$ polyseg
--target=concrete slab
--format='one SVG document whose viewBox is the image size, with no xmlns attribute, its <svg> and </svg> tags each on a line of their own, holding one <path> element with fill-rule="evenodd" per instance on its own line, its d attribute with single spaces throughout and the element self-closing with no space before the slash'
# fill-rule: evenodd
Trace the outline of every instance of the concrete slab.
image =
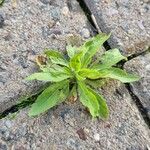
<svg viewBox="0 0 150 150">
<path fill-rule="evenodd" d="M 9 0 L 5 1 L 2 7 L 0 7 L 0 112 L 1 112 L 15 104 L 20 96 L 26 96 L 36 92 L 36 90 L 40 88 L 41 83 L 33 82 L 27 82 L 23 81 L 24 78 L 33 72 L 37 71 L 37 68 L 34 62 L 35 55 L 41 53 L 46 48 L 57 49 L 64 50 L 67 42 L 67 40 L 74 39 L 70 37 L 77 37 L 75 43 L 80 45 L 81 41 L 78 39 L 85 38 L 89 38 L 90 34 L 90 28 L 89 30 L 87 19 L 76 1 L 69 1 L 57 0 L 53 1 L 49 0 L 37 0 L 13 1 Z M 76 41 L 79 40 L 79 42 Z"/>
<path fill-rule="evenodd" d="M 108 41 L 111 47 L 114 48 L 119 47 L 123 54 L 127 56 L 131 55 L 132 54 L 136 54 L 145 51 L 150 45 L 150 3 L 149 1 L 141 0 L 84 0 L 87 5 L 95 17 L 98 24 L 102 32 L 112 32 L 112 35 L 110 40 Z"/>
<path fill-rule="evenodd" d="M 149 53 L 143 56 L 142 55 L 135 58 L 131 60 L 126 63 L 125 64 L 125 69 L 131 72 L 137 73 L 141 78 L 142 79 L 137 82 L 132 83 L 131 85 L 133 93 L 139 98 L 142 104 L 148 113 L 150 119 L 150 53 Z"/>
<path fill-rule="evenodd" d="M 29 109 L 24 109 L 22 110 L 14 116 L 10 116 L 1 120 L 0 121 L 0 146 L 1 150 L 7 149 L 22 150 L 42 150 L 40 149 L 49 150 L 145 150 L 150 147 L 150 143 L 149 130 L 142 118 L 140 114 L 130 96 L 128 92 L 124 86 L 114 82 L 109 84 L 106 88 L 102 91 L 106 98 L 110 109 L 110 116 L 109 120 L 104 122 L 98 119 L 93 120 L 81 105 L 81 104 L 77 102 L 74 104 L 63 104 L 48 111 L 47 113 L 35 118 L 29 118 L 27 114 Z M 113 85 L 118 86 L 116 89 Z"/>
</svg>

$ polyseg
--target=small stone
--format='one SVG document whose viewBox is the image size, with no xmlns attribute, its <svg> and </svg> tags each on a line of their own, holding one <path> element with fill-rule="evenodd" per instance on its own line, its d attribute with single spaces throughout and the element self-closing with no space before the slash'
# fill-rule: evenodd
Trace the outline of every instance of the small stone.
<svg viewBox="0 0 150 150">
<path fill-rule="evenodd" d="M 64 8 L 63 6 L 62 13 L 64 16 L 69 16 L 69 9 L 66 5 Z"/>
<path fill-rule="evenodd" d="M 133 34 L 135 32 L 133 30 L 129 29 L 128 32 L 128 34 Z"/>
<path fill-rule="evenodd" d="M 4 144 L 0 143 L 0 150 L 7 150 L 7 146 Z"/>
<path fill-rule="evenodd" d="M 74 150 L 75 150 L 79 149 L 79 145 L 77 143 L 74 139 L 70 138 L 71 139 L 68 139 L 67 143 L 66 143 L 68 148 Z"/>
<path fill-rule="evenodd" d="M 18 63 L 23 67 L 21 68 L 25 68 L 24 69 L 28 67 L 28 65 L 26 59 L 24 57 L 20 56 L 18 59 Z"/>
<path fill-rule="evenodd" d="M 60 9 L 56 8 L 55 8 L 51 10 L 51 15 L 55 21 L 60 19 Z"/>
<path fill-rule="evenodd" d="M 83 140 L 84 140 L 88 139 L 86 137 L 85 131 L 84 133 L 84 129 L 80 128 L 79 131 L 78 129 L 76 133 L 80 136 L 78 137 Z"/>
<path fill-rule="evenodd" d="M 90 32 L 87 28 L 83 28 L 81 32 L 81 35 L 85 38 L 89 38 L 90 36 Z"/>
<path fill-rule="evenodd" d="M 12 126 L 12 122 L 10 120 L 6 120 L 5 123 L 5 125 L 9 128 L 13 127 Z"/>
<path fill-rule="evenodd" d="M 0 13 L 0 27 L 1 29 L 4 25 L 4 19 L 2 15 Z"/>
<path fill-rule="evenodd" d="M 95 133 L 94 136 L 95 141 L 100 141 L 100 135 L 97 133 Z"/>
<path fill-rule="evenodd" d="M 51 127 L 49 128 L 50 132 L 53 132 L 53 129 Z"/>
<path fill-rule="evenodd" d="M 85 133 L 89 133 L 90 132 L 89 129 L 85 128 L 84 129 Z"/>
<path fill-rule="evenodd" d="M 145 28 L 143 24 L 143 23 L 142 19 L 141 21 L 137 21 L 139 22 L 137 23 L 141 30 L 144 30 Z"/>
</svg>

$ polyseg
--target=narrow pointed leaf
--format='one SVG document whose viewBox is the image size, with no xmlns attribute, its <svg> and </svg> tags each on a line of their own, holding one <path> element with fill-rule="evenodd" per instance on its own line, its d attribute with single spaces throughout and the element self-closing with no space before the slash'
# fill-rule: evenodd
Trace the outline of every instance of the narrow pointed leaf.
<svg viewBox="0 0 150 150">
<path fill-rule="evenodd" d="M 66 59 L 64 58 L 62 54 L 54 50 L 46 50 L 45 53 L 47 57 L 49 57 L 52 62 L 52 63 L 57 64 L 64 65 L 62 66 L 67 66 L 68 68 L 68 63 Z"/>
<path fill-rule="evenodd" d="M 91 115 L 93 116 L 91 117 L 95 117 L 97 116 L 99 112 L 98 113 L 99 109 L 99 104 L 95 95 L 90 91 L 89 90 L 84 83 L 85 82 L 78 82 L 78 91 L 80 100 L 84 106 L 88 107 L 89 110 Z"/>
<path fill-rule="evenodd" d="M 68 56 L 71 58 L 75 55 L 75 51 L 78 49 L 74 46 L 68 45 L 66 48 Z"/>
<path fill-rule="evenodd" d="M 43 91 L 43 93 L 38 97 L 36 101 L 32 106 L 30 111 L 29 112 L 29 116 L 35 116 L 46 111 L 51 108 L 63 101 L 65 100 L 68 95 L 69 91 L 69 85 L 68 81 L 64 81 L 66 82 L 55 83 Z"/>
<path fill-rule="evenodd" d="M 115 65 L 120 61 L 124 59 L 126 60 L 127 58 L 122 55 L 121 54 L 119 50 L 117 49 L 111 49 L 113 50 L 106 51 L 104 55 L 102 55 L 102 57 L 100 59 L 100 64 L 97 64 L 91 68 L 102 70 L 100 69 L 103 69 L 109 68 Z"/>
<path fill-rule="evenodd" d="M 46 49 L 44 53 L 45 53 L 47 57 L 51 58 L 52 57 L 63 58 L 63 55 L 56 50 L 54 50 Z"/>
<path fill-rule="evenodd" d="M 102 33 L 100 34 L 99 34 L 91 39 L 87 42 L 86 42 L 82 48 L 83 50 L 85 46 L 85 50 L 86 49 L 84 57 L 82 61 L 82 65 L 83 69 L 85 67 L 87 67 L 87 65 L 91 62 L 92 58 L 100 48 L 103 44 L 110 36 L 110 33 L 109 35 Z"/>
<path fill-rule="evenodd" d="M 70 65 L 71 69 L 77 72 L 80 70 L 81 66 L 81 57 L 83 54 L 82 50 L 81 52 L 75 54 L 70 60 Z"/>
<path fill-rule="evenodd" d="M 127 83 L 137 81 L 140 79 L 139 76 L 127 73 L 127 72 L 123 70 L 118 68 L 112 67 L 112 68 L 101 70 L 99 71 L 104 75 L 100 78 L 110 78 L 119 80 L 124 83 Z"/>
<path fill-rule="evenodd" d="M 86 78 L 85 83 L 95 89 L 99 88 L 103 86 L 107 83 L 108 79 L 97 79 L 93 80 L 89 79 L 87 79 Z"/>
<path fill-rule="evenodd" d="M 25 80 L 38 80 L 43 81 L 58 82 L 64 80 L 70 77 L 71 76 L 63 73 L 62 74 L 60 73 L 59 75 L 55 75 L 50 73 L 46 73 L 40 72 L 42 73 L 35 73 L 27 77 Z"/>
<path fill-rule="evenodd" d="M 99 108 L 98 115 L 101 119 L 107 119 L 109 116 L 109 111 L 106 101 L 103 97 L 104 96 L 102 96 L 94 91 L 93 89 L 89 88 L 88 89 L 89 91 L 94 94 L 97 99 L 99 104 Z"/>
<path fill-rule="evenodd" d="M 90 69 L 84 68 L 80 70 L 78 74 L 82 77 L 88 78 L 91 79 L 99 79 L 97 78 L 101 77 L 101 75 L 99 71 L 95 69 Z"/>
</svg>

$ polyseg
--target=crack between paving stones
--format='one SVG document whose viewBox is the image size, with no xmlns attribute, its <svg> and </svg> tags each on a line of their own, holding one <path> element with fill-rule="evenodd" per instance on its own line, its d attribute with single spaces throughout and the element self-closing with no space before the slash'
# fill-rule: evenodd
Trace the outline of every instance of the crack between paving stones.
<svg viewBox="0 0 150 150">
<path fill-rule="evenodd" d="M 125 86 L 127 89 L 132 99 L 135 103 L 144 120 L 145 122 L 148 126 L 150 129 L 150 118 L 148 116 L 148 112 L 147 111 L 142 104 L 139 98 L 133 93 L 132 88 L 130 84 L 125 84 Z"/>
<path fill-rule="evenodd" d="M 42 93 L 45 88 L 49 86 L 49 82 L 48 84 L 46 84 L 42 87 L 35 93 L 30 96 L 29 96 L 25 98 L 19 102 L 7 109 L 1 113 L 0 114 L 0 119 L 4 118 L 12 114 L 17 112 L 22 109 L 32 105 L 40 94 Z"/>
<path fill-rule="evenodd" d="M 101 31 L 101 30 L 97 23 L 97 22 L 94 15 L 92 13 L 86 4 L 84 0 L 77 0 L 77 1 L 79 4 L 84 13 L 88 20 L 90 24 L 93 31 L 94 33 L 95 31 L 95 35 L 102 32 Z M 106 51 L 111 49 L 111 48 L 107 41 L 103 44 L 103 48 L 104 47 Z"/>
<path fill-rule="evenodd" d="M 91 11 L 87 5 L 84 0 L 77 0 L 77 1 L 79 4 L 84 13 L 88 20 L 93 30 L 94 33 L 95 31 L 95 34 L 101 33 L 102 30 L 99 26 L 94 15 L 93 15 Z M 134 58 L 139 56 L 142 55 L 147 54 L 145 53 L 150 52 L 150 47 L 149 47 L 144 51 L 140 53 L 134 54 L 133 54 L 127 57 L 128 61 L 134 59 Z M 108 43 L 107 40 L 103 45 L 103 46 L 105 49 L 107 51 L 111 49 L 111 47 Z M 122 64 L 123 66 L 125 62 L 123 60 Z"/>
<path fill-rule="evenodd" d="M 131 97 L 135 103 L 145 122 L 148 126 L 150 129 L 150 118 L 149 120 L 148 114 L 146 110 L 143 106 L 139 98 L 132 92 L 130 84 L 125 84 L 125 86 L 129 93 Z M 97 34 L 101 32 L 101 30 L 97 23 L 97 22 L 94 16 L 86 4 L 84 0 L 77 0 L 77 1 L 85 14 L 89 22 L 96 33 Z M 129 61 L 139 56 L 144 55 L 147 53 L 150 53 L 150 46 L 148 49 L 142 52 L 137 54 L 133 54 L 127 57 L 127 60 Z M 111 46 L 107 43 L 109 42 L 105 42 L 103 46 L 105 49 L 107 51 L 111 49 Z M 127 62 L 127 61 L 121 61 L 121 62 L 117 64 L 117 66 L 123 69 L 124 64 Z"/>
<path fill-rule="evenodd" d="M 34 102 L 38 96 L 41 92 L 35 94 L 23 101 L 5 110 L 4 112 L 0 113 L 0 119 L 7 117 L 10 114 L 12 114 L 19 111 L 20 110 L 28 106 L 31 106 Z M 77 1 L 85 14 L 90 24 L 93 31 L 93 33 L 97 34 L 101 32 L 101 29 L 100 29 L 94 16 L 91 12 L 90 10 L 84 1 L 85 0 L 77 0 Z M 146 111 L 140 101 L 138 97 L 133 93 L 131 89 L 130 84 L 126 84 L 126 87 L 132 98 L 136 104 L 144 119 L 148 126 L 150 127 L 150 120 Z M 128 57 L 128 61 L 133 59 L 134 58 L 147 53 L 150 52 L 150 47 L 145 51 L 141 53 L 135 54 L 134 54 Z M 104 45 L 103 45 L 106 50 L 106 51 L 111 49 L 110 44 L 109 46 L 108 42 L 105 42 Z M 116 66 L 120 66 L 118 67 L 123 68 L 123 66 L 126 61 L 122 61 Z"/>
<path fill-rule="evenodd" d="M 17 104 L 12 106 L 1 113 L 0 114 L 0 119 L 2 119 L 8 116 L 9 115 L 10 115 L 17 112 L 22 109 L 28 107 L 26 106 L 31 106 L 34 102 L 39 94 L 35 95 L 34 95 L 21 102 Z"/>
</svg>

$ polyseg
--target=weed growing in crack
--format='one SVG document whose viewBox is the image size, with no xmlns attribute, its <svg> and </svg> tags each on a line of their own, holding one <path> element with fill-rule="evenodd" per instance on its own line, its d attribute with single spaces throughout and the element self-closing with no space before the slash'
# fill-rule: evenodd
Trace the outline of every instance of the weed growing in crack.
<svg viewBox="0 0 150 150">
<path fill-rule="evenodd" d="M 88 108 L 89 111 L 93 118 L 98 117 L 102 119 L 107 119 L 109 115 L 109 110 L 106 101 L 103 96 L 96 92 L 96 87 L 101 86 L 103 82 L 107 79 L 114 79 L 119 80 L 124 83 L 133 82 L 139 80 L 139 77 L 135 75 L 129 74 L 126 71 L 114 66 L 120 61 L 126 59 L 126 57 L 122 56 L 118 49 L 112 49 L 106 52 L 99 58 L 93 59 L 93 57 L 97 52 L 103 44 L 110 36 L 103 33 L 101 33 L 92 38 L 85 42 L 82 46 L 78 47 L 72 46 L 70 45 L 66 47 L 67 52 L 68 56 L 64 58 L 64 55 L 59 52 L 55 50 L 48 50 L 50 49 L 45 50 L 45 56 L 39 56 L 36 63 L 40 66 L 41 72 L 35 73 L 26 78 L 26 80 L 39 80 L 49 82 L 51 82 L 51 85 L 43 91 L 41 95 L 38 96 L 37 100 L 33 103 L 29 112 L 29 116 L 34 116 L 38 115 L 59 104 L 64 101 L 68 98 L 74 97 L 75 99 L 78 97 L 80 101 L 84 106 Z"/>
<path fill-rule="evenodd" d="M 3 4 L 5 0 L 0 0 L 0 6 L 2 6 L 2 4 Z"/>
</svg>

